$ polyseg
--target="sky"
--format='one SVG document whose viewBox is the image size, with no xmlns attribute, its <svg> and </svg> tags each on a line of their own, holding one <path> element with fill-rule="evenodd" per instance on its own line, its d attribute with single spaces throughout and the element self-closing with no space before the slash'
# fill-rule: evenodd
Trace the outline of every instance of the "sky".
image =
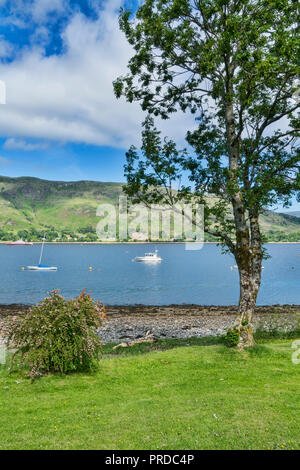
<svg viewBox="0 0 300 470">
<path fill-rule="evenodd" d="M 124 0 L 0 0 L 0 102 L 2 93 L 1 82 L 6 84 L 6 104 L 0 104 L 0 174 L 7 176 L 33 176 L 46 179 L 71 181 L 75 180 L 124 181 L 123 170 L 126 150 L 133 144 L 139 146 L 140 126 L 143 119 L 143 114 L 138 104 L 129 104 L 124 99 L 118 100 L 114 97 L 112 83 L 118 76 L 126 73 L 127 62 L 133 53 L 118 25 L 118 11 Z M 194 117 L 177 112 L 172 119 L 161 123 L 162 133 L 183 143 L 186 129 L 195 126 Z M 125 5 L 135 10 L 138 0 L 126 0 Z M 295 203 L 291 209 L 300 211 L 300 204 Z"/>
<path fill-rule="evenodd" d="M 133 144 L 138 145 L 140 137 L 140 125 L 143 119 L 143 114 L 138 104 L 128 104 L 125 99 L 117 100 L 114 95 L 112 83 L 118 76 L 126 73 L 127 63 L 133 53 L 118 25 L 118 13 L 123 0 L 0 0 L 0 79 L 6 83 L 6 104 L 0 105 L 0 174 L 8 176 L 34 176 L 47 179 L 64 180 L 91 179 L 105 181 L 124 181 L 123 170 L 126 150 Z M 163 124 L 168 137 L 179 137 L 183 142 L 187 121 L 193 125 L 194 120 L 187 116 L 178 116 L 171 122 Z M 136 4 L 127 0 L 126 5 L 134 9 Z"/>
</svg>

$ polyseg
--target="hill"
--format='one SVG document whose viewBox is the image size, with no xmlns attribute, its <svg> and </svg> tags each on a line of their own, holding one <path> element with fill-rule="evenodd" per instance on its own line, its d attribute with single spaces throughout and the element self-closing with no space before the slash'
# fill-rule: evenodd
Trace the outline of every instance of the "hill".
<svg viewBox="0 0 300 470">
<path fill-rule="evenodd" d="M 45 231 L 47 235 L 47 240 L 59 240 L 63 241 L 70 240 L 97 241 L 96 227 L 100 219 L 96 214 L 96 209 L 100 203 L 116 203 L 122 191 L 122 183 L 110 183 L 90 181 L 67 182 L 59 181 L 48 181 L 30 177 L 11 178 L 0 176 L 0 240 L 12 240 L 18 238 L 22 238 L 34 241 L 40 240 Z M 269 241 L 300 241 L 300 218 L 293 215 L 275 213 L 267 210 L 261 218 L 262 229 Z"/>
<path fill-rule="evenodd" d="M 288 215 L 296 217 L 299 217 L 300 219 L 300 211 L 291 211 L 284 213 L 284 215 Z"/>
<path fill-rule="evenodd" d="M 24 231 L 30 232 L 30 240 L 39 240 L 45 230 L 49 235 L 48 240 L 58 238 L 64 240 L 70 237 L 90 234 L 91 242 L 96 237 L 95 230 L 100 218 L 96 216 L 96 210 L 99 204 L 115 202 L 122 191 L 122 183 L 107 183 L 86 181 L 70 182 L 40 180 L 36 178 L 26 177 L 16 178 L 0 177 L 0 222 L 1 238 L 7 240 L 6 233 L 13 237 L 17 236 L 26 238 Z"/>
</svg>

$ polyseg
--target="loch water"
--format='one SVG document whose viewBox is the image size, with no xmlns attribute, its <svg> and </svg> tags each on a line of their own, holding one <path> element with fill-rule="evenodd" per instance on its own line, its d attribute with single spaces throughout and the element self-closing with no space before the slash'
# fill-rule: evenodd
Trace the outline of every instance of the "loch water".
<svg viewBox="0 0 300 470">
<path fill-rule="evenodd" d="M 221 248 L 213 244 L 205 244 L 201 250 L 186 250 L 184 244 L 68 244 L 45 244 L 43 263 L 58 266 L 58 270 L 50 272 L 28 271 L 25 266 L 37 264 L 40 251 L 40 243 L 33 246 L 12 246 L 0 245 L 0 304 L 18 303 L 33 304 L 38 302 L 54 289 L 59 289 L 66 298 L 77 296 L 85 287 L 95 299 L 110 305 L 129 305 L 133 304 L 156 305 L 183 304 L 216 305 L 232 305 L 237 303 L 239 294 L 239 278 L 234 259 L 230 254 L 221 254 Z M 271 258 L 263 261 L 262 284 L 257 303 L 261 305 L 288 304 L 300 304 L 300 244 L 269 244 L 265 246 Z M 139 263 L 134 261 L 135 257 L 157 249 L 164 260 L 160 263 Z"/>
</svg>

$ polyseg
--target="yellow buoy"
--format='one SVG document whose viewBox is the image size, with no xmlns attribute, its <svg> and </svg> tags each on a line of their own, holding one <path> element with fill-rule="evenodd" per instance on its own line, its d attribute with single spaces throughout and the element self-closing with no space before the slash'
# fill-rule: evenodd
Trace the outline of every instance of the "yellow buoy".
<svg viewBox="0 0 300 470">
<path fill-rule="evenodd" d="M 89 267 L 90 272 L 92 269 L 92 267 Z"/>
<path fill-rule="evenodd" d="M 230 266 L 230 269 L 233 270 L 233 268 L 234 267 Z"/>
<path fill-rule="evenodd" d="M 24 267 L 20 268 L 24 271 Z"/>
</svg>

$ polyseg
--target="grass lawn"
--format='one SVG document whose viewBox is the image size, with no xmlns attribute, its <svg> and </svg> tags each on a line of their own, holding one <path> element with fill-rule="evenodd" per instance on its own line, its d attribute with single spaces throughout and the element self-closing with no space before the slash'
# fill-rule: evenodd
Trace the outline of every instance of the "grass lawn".
<svg viewBox="0 0 300 470">
<path fill-rule="evenodd" d="M 111 346 L 107 346 L 98 371 L 92 374 L 48 375 L 32 383 L 21 373 L 9 374 L 3 365 L 0 371 L 0 449 L 300 449 L 300 365 L 294 365 L 291 360 L 291 340 L 275 340 L 258 345 L 252 350 L 239 353 L 220 344 L 204 345 L 200 339 L 160 342 L 152 346 L 138 346 L 112 354 Z"/>
</svg>

